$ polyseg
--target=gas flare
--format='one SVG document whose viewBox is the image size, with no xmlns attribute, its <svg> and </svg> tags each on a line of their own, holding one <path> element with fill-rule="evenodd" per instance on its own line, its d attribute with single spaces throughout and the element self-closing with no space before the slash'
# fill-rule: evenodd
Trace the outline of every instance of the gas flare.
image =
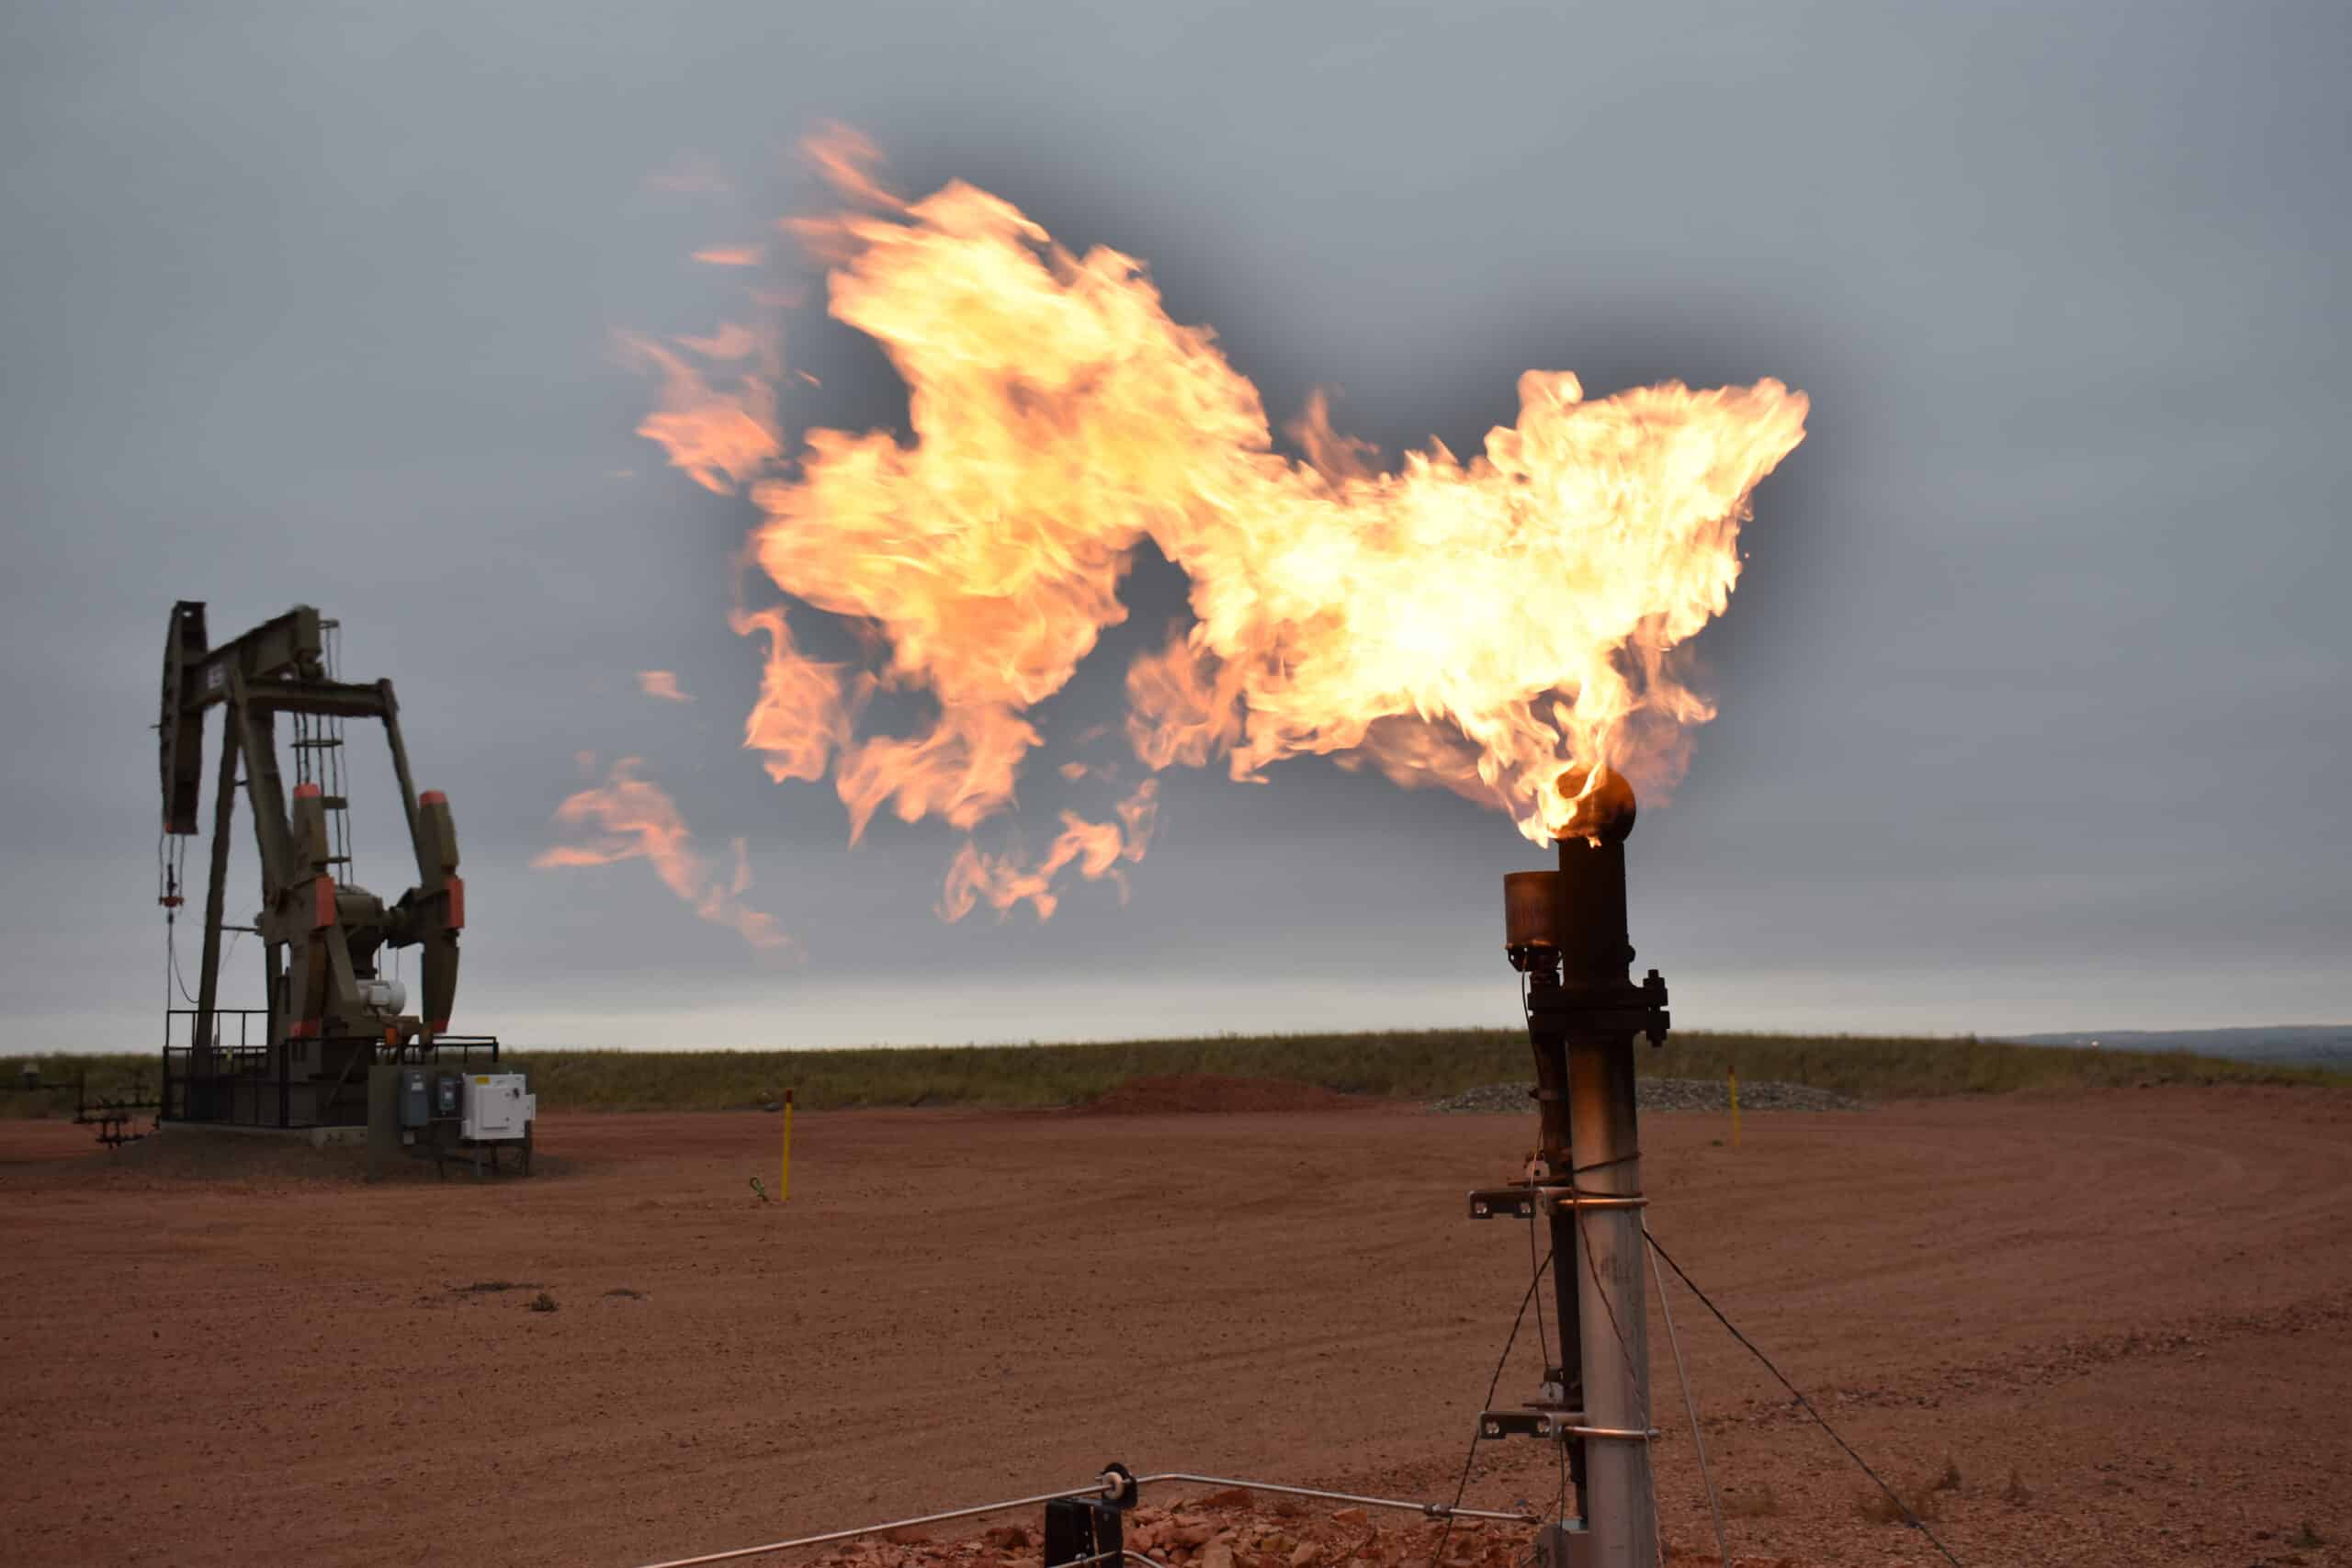
<svg viewBox="0 0 2352 1568">
<path fill-rule="evenodd" d="M 1095 823 L 1067 810 L 1061 813 L 1062 831 L 1035 867 L 1024 866 L 1018 856 L 990 856 L 967 840 L 951 864 L 938 913 L 948 921 L 959 919 L 983 900 L 1001 912 L 1029 901 L 1040 920 L 1050 918 L 1059 902 L 1052 885 L 1064 869 L 1075 865 L 1085 880 L 1111 879 L 1125 903 L 1129 888 L 1120 863 L 1142 860 L 1157 815 L 1157 780 L 1148 779 L 1116 807 L 1117 823 Z"/>
<path fill-rule="evenodd" d="M 1038 731 L 1030 716 L 1127 613 L 1118 590 L 1146 539 L 1189 576 L 1192 626 L 1129 669 L 1127 739 L 1148 768 L 1221 762 L 1238 780 L 1306 754 L 1373 766 L 1404 785 L 1436 784 L 1507 813 L 1532 841 L 1585 832 L 1577 799 L 1620 772 L 1657 801 L 1682 770 L 1686 730 L 1714 712 L 1678 672 L 1675 651 L 1727 605 L 1752 490 L 1802 441 L 1807 400 L 1777 381 L 1700 390 L 1669 382 L 1589 400 L 1572 373 L 1532 369 L 1519 378 L 1520 413 L 1465 460 L 1435 441 L 1385 468 L 1374 450 L 1334 431 L 1319 398 L 1290 430 L 1302 458 L 1279 451 L 1256 388 L 1228 365 L 1209 329 L 1172 321 L 1140 261 L 1103 246 L 1076 255 L 1006 201 L 961 182 L 909 203 L 877 183 L 870 143 L 836 132 L 809 153 L 858 210 L 784 224 L 828 261 L 829 313 L 876 341 L 906 383 L 912 438 L 812 427 L 792 449 L 776 432 L 773 367 L 716 386 L 681 351 L 629 339 L 664 385 L 660 409 L 640 429 L 701 485 L 747 491 L 762 515 L 749 555 L 791 600 L 873 632 L 878 668 L 858 676 L 798 653 L 781 608 L 738 615 L 736 629 L 769 638 L 761 698 L 745 733 L 777 780 L 832 777 L 856 839 L 879 811 L 970 829 L 1010 807 Z M 1105 878 L 1142 856 L 1153 799 L 1144 792 L 1109 822 L 1065 813 L 1061 836 L 1033 868 L 966 844 L 950 872 L 940 911 L 952 919 L 981 902 L 1051 913 L 1057 874 Z M 937 715 L 910 735 L 857 735 L 864 697 L 876 687 L 929 693 Z"/>
<path fill-rule="evenodd" d="M 734 485 L 763 473 L 782 457 L 782 447 L 773 432 L 775 412 L 773 381 L 752 372 L 740 376 L 732 390 L 715 389 L 701 372 L 676 353 L 649 340 L 624 335 L 619 344 L 626 360 L 638 367 L 659 370 L 664 382 L 660 407 L 638 427 L 638 433 L 662 445 L 673 463 L 715 493 L 731 493 Z M 729 325 L 707 339 L 682 340 L 681 346 L 709 358 L 735 358 L 737 346 L 749 339 L 747 330 Z"/>
<path fill-rule="evenodd" d="M 732 870 L 722 875 L 695 849 L 690 830 L 673 799 L 658 785 L 637 775 L 643 761 L 632 757 L 615 761 L 603 786 L 583 789 L 564 799 L 554 815 L 558 823 L 592 829 L 586 842 L 551 847 L 533 859 L 534 868 L 599 866 L 638 858 L 650 861 L 664 884 L 704 919 L 730 928 L 754 947 L 779 948 L 790 941 L 773 916 L 749 908 L 741 899 L 752 885 L 746 845 L 741 838 L 731 840 Z"/>
</svg>

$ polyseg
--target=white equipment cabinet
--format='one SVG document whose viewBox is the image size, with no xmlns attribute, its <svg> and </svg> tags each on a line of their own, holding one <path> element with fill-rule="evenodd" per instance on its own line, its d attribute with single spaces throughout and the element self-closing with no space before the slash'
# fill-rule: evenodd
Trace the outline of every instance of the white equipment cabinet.
<svg viewBox="0 0 2352 1568">
<path fill-rule="evenodd" d="M 517 1071 L 469 1075 L 466 1078 L 460 1135 L 466 1140 L 478 1143 L 524 1140 L 536 1115 L 536 1096 L 527 1090 L 526 1075 Z"/>
</svg>

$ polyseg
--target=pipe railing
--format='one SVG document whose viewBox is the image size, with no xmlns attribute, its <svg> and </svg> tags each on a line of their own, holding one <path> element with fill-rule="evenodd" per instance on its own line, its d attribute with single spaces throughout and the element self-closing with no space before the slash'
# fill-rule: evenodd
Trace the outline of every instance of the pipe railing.
<svg viewBox="0 0 2352 1568">
<path fill-rule="evenodd" d="M 1525 1512 L 1487 1510 L 1189 1472 L 1170 1472 L 1130 1477 L 1108 1471 L 1092 1483 L 1070 1489 L 641 1565 L 645 1568 L 693 1568 L 953 1521 L 1069 1499 L 1114 1497 L 1130 1486 L 1137 1489 L 1154 1483 L 1195 1484 L 1236 1488 L 1417 1513 L 1426 1517 L 1492 1520 L 1533 1526 L 1542 1522 L 1538 1516 Z"/>
</svg>

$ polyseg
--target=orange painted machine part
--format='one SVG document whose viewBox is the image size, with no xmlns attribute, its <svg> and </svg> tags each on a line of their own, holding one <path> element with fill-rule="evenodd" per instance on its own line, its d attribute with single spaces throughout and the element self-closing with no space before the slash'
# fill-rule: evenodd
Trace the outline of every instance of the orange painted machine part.
<svg viewBox="0 0 2352 1568">
<path fill-rule="evenodd" d="M 322 875 L 312 880 L 314 900 L 311 930 L 323 930 L 333 927 L 338 919 L 335 882 L 331 875 Z"/>
<path fill-rule="evenodd" d="M 465 924 L 465 886 L 461 877 L 453 873 L 446 877 L 447 901 L 446 929 L 453 931 L 462 930 Z"/>
</svg>

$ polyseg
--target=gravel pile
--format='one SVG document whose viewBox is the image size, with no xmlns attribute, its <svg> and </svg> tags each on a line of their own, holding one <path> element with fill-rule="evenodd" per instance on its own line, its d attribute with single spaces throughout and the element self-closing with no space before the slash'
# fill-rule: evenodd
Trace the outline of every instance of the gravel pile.
<svg viewBox="0 0 2352 1568">
<path fill-rule="evenodd" d="M 1852 1111 L 1864 1109 L 1863 1101 L 1831 1091 L 1790 1082 L 1743 1080 L 1739 1088 L 1742 1111 Z M 1722 1079 L 1637 1078 L 1637 1108 L 1643 1111 L 1728 1111 L 1728 1089 Z M 1431 1104 L 1432 1111 L 1459 1113 L 1532 1113 L 1532 1084 L 1499 1083 L 1481 1086 Z"/>
</svg>

